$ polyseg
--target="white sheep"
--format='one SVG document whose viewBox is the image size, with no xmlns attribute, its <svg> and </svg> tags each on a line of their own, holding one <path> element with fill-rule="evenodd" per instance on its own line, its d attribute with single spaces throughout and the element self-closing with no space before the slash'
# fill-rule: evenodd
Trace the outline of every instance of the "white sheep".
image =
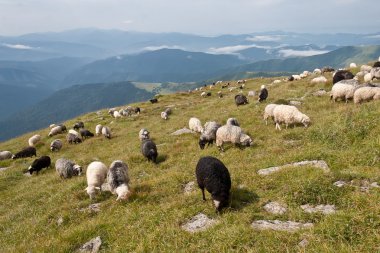
<svg viewBox="0 0 380 253">
<path fill-rule="evenodd" d="M 192 117 L 191 119 L 190 117 L 189 124 L 189 129 L 195 132 L 199 132 L 199 133 L 203 132 L 203 128 L 201 122 L 198 118 Z"/>
<path fill-rule="evenodd" d="M 273 112 L 274 108 L 278 105 L 276 104 L 269 104 L 265 107 L 264 112 L 263 118 L 265 121 L 267 126 L 268 122 L 268 118 L 272 118 L 272 121 L 274 117 Z"/>
<path fill-rule="evenodd" d="M 360 71 L 358 72 L 357 72 L 355 76 L 360 78 L 361 77 L 365 77 L 363 76 L 369 72 L 364 71 Z"/>
<path fill-rule="evenodd" d="M 30 137 L 28 141 L 29 146 L 30 146 L 34 147 L 39 141 L 40 143 L 41 137 L 40 135 L 35 135 L 31 137 Z"/>
<path fill-rule="evenodd" d="M 113 113 L 113 117 L 116 118 L 120 118 L 123 116 L 118 112 L 120 111 L 114 111 Z"/>
<path fill-rule="evenodd" d="M 237 145 L 244 146 L 248 146 L 252 145 L 253 141 L 252 140 L 248 135 L 244 133 L 240 127 L 231 125 L 225 125 L 221 127 L 216 131 L 216 144 L 219 149 L 223 151 L 224 151 L 223 147 L 223 143 L 230 142 Z"/>
<path fill-rule="evenodd" d="M 168 118 L 168 114 L 165 112 L 161 112 L 161 118 L 165 120 L 169 119 Z"/>
<path fill-rule="evenodd" d="M 354 93 L 354 102 L 355 104 L 365 102 L 372 100 L 379 100 L 380 98 L 380 87 L 360 87 L 362 88 L 358 88 Z"/>
<path fill-rule="evenodd" d="M 285 123 L 286 127 L 287 128 L 289 124 L 290 125 L 301 123 L 306 127 L 308 127 L 310 123 L 310 118 L 306 115 L 300 112 L 295 106 L 285 105 L 278 105 L 274 108 L 273 112 L 274 120 L 276 124 L 276 129 L 281 130 L 280 124 Z"/>
<path fill-rule="evenodd" d="M 318 76 L 320 77 L 316 77 L 311 80 L 311 83 L 314 84 L 323 83 L 327 83 L 327 78 L 323 76 Z"/>
<path fill-rule="evenodd" d="M 357 67 L 356 63 L 350 63 L 349 68 L 356 68 Z"/>
<path fill-rule="evenodd" d="M 228 118 L 226 122 L 226 125 L 240 126 L 240 125 L 237 119 L 235 118 Z"/>
<path fill-rule="evenodd" d="M 70 129 L 68 133 L 70 133 L 77 136 L 79 138 L 81 138 L 80 134 L 75 130 L 74 129 Z"/>
<path fill-rule="evenodd" d="M 278 84 L 282 82 L 281 80 L 275 80 L 271 83 L 276 84 Z"/>
<path fill-rule="evenodd" d="M 147 140 L 145 139 L 150 139 L 150 135 L 149 137 L 150 132 L 146 129 L 144 129 L 144 128 L 140 130 L 139 133 L 139 137 L 140 141 Z"/>
<path fill-rule="evenodd" d="M 95 198 L 96 190 L 101 190 L 101 185 L 105 182 L 108 170 L 105 164 L 96 160 L 88 165 L 86 173 L 87 183 L 88 186 L 85 190 L 91 199 Z"/>
<path fill-rule="evenodd" d="M 368 73 L 364 75 L 364 82 L 371 82 L 372 80 L 372 74 L 370 73 Z"/>
<path fill-rule="evenodd" d="M 57 140 L 53 140 L 50 145 L 51 152 L 52 151 L 58 151 L 62 148 L 63 144 L 61 140 L 59 139 L 55 139 Z"/>
<path fill-rule="evenodd" d="M 107 181 L 110 187 L 110 191 L 118 196 L 116 200 L 126 200 L 130 194 L 129 187 L 129 181 L 130 181 L 128 173 L 128 168 L 127 164 L 120 160 L 118 160 L 111 163 L 107 176 Z"/>
<path fill-rule="evenodd" d="M 207 95 L 207 94 L 204 90 L 201 94 L 201 97 L 206 97 Z"/>
<path fill-rule="evenodd" d="M 61 126 L 55 126 L 57 127 L 53 127 L 50 131 L 48 135 L 50 137 L 54 136 L 55 135 L 60 134 L 64 131 L 63 130 Z"/>
<path fill-rule="evenodd" d="M 204 126 L 204 130 L 201 135 L 199 141 L 199 145 L 202 150 L 205 147 L 206 143 L 209 145 L 213 143 L 216 139 L 216 132 L 217 130 L 221 125 L 214 121 L 208 121 L 210 122 L 206 122 Z"/>
<path fill-rule="evenodd" d="M 98 136 L 102 133 L 102 129 L 104 127 L 100 124 L 97 124 L 99 125 L 96 125 L 95 130 L 96 135 Z"/>
<path fill-rule="evenodd" d="M 295 79 L 293 80 L 301 80 L 301 76 L 299 75 L 293 75 L 291 76 Z"/>
<path fill-rule="evenodd" d="M 371 76 L 371 80 L 375 78 L 378 79 L 380 79 L 380 67 L 374 67 L 376 68 L 372 68 L 370 72 Z"/>
<path fill-rule="evenodd" d="M 2 160 L 11 159 L 12 157 L 12 153 L 9 151 L 1 151 L 0 154 L 0 161 Z"/>
<path fill-rule="evenodd" d="M 336 103 L 337 99 L 341 99 L 346 101 L 347 104 L 348 100 L 353 98 L 355 89 L 359 87 L 359 85 L 358 81 L 354 79 L 349 79 L 351 80 L 343 80 L 334 84 L 331 91 L 330 99 L 332 99 Z"/>
<path fill-rule="evenodd" d="M 111 139 L 111 131 L 109 127 L 105 126 L 102 128 L 102 135 L 109 139 Z"/>
<path fill-rule="evenodd" d="M 50 124 L 49 127 L 51 129 L 57 126 L 56 124 Z"/>
<path fill-rule="evenodd" d="M 320 74 L 322 73 L 321 69 L 317 68 L 315 70 L 314 68 L 313 74 L 321 75 Z"/>
<path fill-rule="evenodd" d="M 360 70 L 360 71 L 365 72 L 370 72 L 372 68 L 372 66 L 366 65 L 361 65 Z"/>
</svg>

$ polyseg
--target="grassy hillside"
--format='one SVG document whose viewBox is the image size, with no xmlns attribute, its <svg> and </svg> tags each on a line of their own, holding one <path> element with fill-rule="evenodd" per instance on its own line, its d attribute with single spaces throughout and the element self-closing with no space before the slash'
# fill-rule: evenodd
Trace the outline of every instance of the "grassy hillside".
<svg viewBox="0 0 380 253">
<path fill-rule="evenodd" d="M 10 167 L 0 173 L 0 252 L 73 252 L 86 242 L 99 235 L 103 242 L 100 252 L 289 252 L 304 251 L 297 245 L 301 240 L 308 239 L 307 252 L 378 252 L 380 220 L 380 193 L 378 188 L 370 188 L 368 192 L 361 191 L 359 187 L 334 187 L 333 183 L 339 180 L 352 181 L 356 186 L 379 181 L 380 151 L 380 101 L 359 105 L 330 102 L 328 96 L 316 97 L 309 94 L 321 88 L 331 89 L 331 79 L 330 75 L 328 85 L 309 85 L 311 77 L 300 81 L 279 84 L 269 87 L 269 97 L 267 103 L 259 104 L 252 97 L 249 105 L 236 107 L 233 101 L 234 94 L 223 89 L 225 96 L 221 99 L 216 96 L 217 89 L 212 90 L 212 97 L 201 98 L 199 93 L 187 94 L 174 94 L 161 97 L 158 104 L 137 103 L 143 110 L 139 116 L 115 120 L 107 115 L 107 109 L 102 110 L 100 115 L 93 112 L 65 122 L 68 127 L 80 119 L 93 132 L 96 124 L 110 125 L 115 137 L 109 140 L 96 136 L 77 145 L 65 145 L 59 153 L 51 153 L 48 146 L 53 138 L 47 138 L 48 129 L 37 131 L 0 144 L 0 149 L 14 152 L 27 145 L 27 138 L 36 133 L 43 135 L 42 143 L 37 146 L 38 155 L 49 154 L 54 162 L 61 157 L 69 158 L 86 167 L 91 161 L 100 160 L 108 166 L 114 160 L 120 159 L 128 163 L 133 194 L 128 201 L 119 202 L 108 192 L 104 192 L 91 202 L 84 190 L 86 185 L 85 176 L 62 181 L 53 168 L 41 172 L 38 176 L 26 177 L 22 173 L 34 159 L 30 158 L 13 161 L 0 161 L 0 167 Z M 216 214 L 208 193 L 204 203 L 199 188 L 187 196 L 183 192 L 183 186 L 190 181 L 195 181 L 195 166 L 199 158 L 210 154 L 220 159 L 230 171 L 232 182 L 232 205 L 220 215 Z M 220 153 L 215 146 L 200 150 L 197 143 L 199 135 L 193 134 L 174 136 L 169 134 L 188 125 L 189 117 L 197 116 L 204 123 L 209 120 L 224 122 L 230 117 L 236 117 L 245 131 L 253 137 L 255 145 L 242 150 L 227 144 L 225 153 Z M 281 99 L 293 99 L 306 95 L 300 110 L 310 116 L 312 124 L 309 128 L 297 127 L 277 131 L 272 123 L 266 126 L 262 119 L 262 113 L 266 104 Z M 315 223 L 313 228 L 294 232 L 259 231 L 252 229 L 250 225 L 254 220 L 276 219 Z M 289 168 L 268 176 L 260 176 L 256 173 L 260 169 L 296 161 L 322 159 L 329 165 L 331 172 L 325 173 L 312 167 Z M 140 153 L 138 133 L 141 128 L 147 128 L 158 147 L 159 165 L 149 163 Z M 218 224 L 203 232 L 191 234 L 182 230 L 180 226 L 189 219 L 200 212 L 218 220 Z M 312 204 L 336 204 L 337 213 L 329 215 L 303 213 L 299 205 Z M 262 207 L 269 201 L 278 201 L 288 205 L 288 212 L 282 215 L 269 214 Z M 269 84 L 273 79 L 252 79 L 246 84 L 245 94 L 250 90 L 258 90 L 262 84 Z M 166 106 L 173 106 L 173 113 L 168 121 L 161 120 L 160 113 Z M 78 211 L 92 203 L 100 203 L 100 213 Z M 62 225 L 57 225 L 57 221 L 62 216 Z"/>
</svg>

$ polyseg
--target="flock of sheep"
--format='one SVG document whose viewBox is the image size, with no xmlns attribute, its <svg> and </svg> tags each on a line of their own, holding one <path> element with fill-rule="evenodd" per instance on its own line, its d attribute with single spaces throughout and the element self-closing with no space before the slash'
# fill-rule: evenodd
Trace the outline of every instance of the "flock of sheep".
<svg viewBox="0 0 380 253">
<path fill-rule="evenodd" d="M 355 76 L 348 70 L 339 70 L 333 73 L 333 84 L 330 97 L 334 102 L 340 99 L 347 101 L 353 99 L 355 103 L 380 99 L 380 87 L 371 83 L 360 84 L 358 80 L 363 76 L 370 75 L 370 81 L 380 78 L 380 62 L 376 62 L 373 67 L 364 65 L 360 68 L 360 72 Z M 231 182 L 230 175 L 225 165 L 218 159 L 209 156 L 199 159 L 196 168 L 196 178 L 205 200 L 204 189 L 210 192 L 217 212 L 228 205 Z M 126 200 L 130 195 L 128 168 L 126 163 L 120 160 L 116 160 L 108 167 L 100 161 L 96 161 L 89 164 L 86 171 L 87 186 L 86 191 L 90 198 L 94 198 L 97 190 L 101 190 L 101 185 L 107 181 L 113 194 L 117 194 L 117 200 Z M 240 147 L 250 147 L 253 143 L 252 138 L 243 131 L 237 119 L 229 118 L 224 126 L 214 121 L 209 121 L 203 126 L 198 118 L 192 117 L 189 121 L 189 130 L 200 134 L 198 145 L 202 149 L 214 143 L 223 152 L 223 143 L 231 143 Z M 290 125 L 300 124 L 307 128 L 311 123 L 310 118 L 295 106 L 282 104 L 267 104 L 262 117 L 267 125 L 269 117 L 275 122 L 275 129 L 281 130 L 280 124 L 285 124 L 286 128 Z M 142 128 L 139 133 L 139 138 L 141 142 L 141 154 L 152 162 L 157 163 L 158 152 L 156 144 L 151 140 L 149 130 Z M 69 159 L 61 158 L 55 161 L 56 172 L 63 179 L 81 175 L 82 167 Z M 13 155 L 8 151 L 0 151 L 0 160 L 9 159 L 14 159 L 37 156 L 35 145 L 42 140 L 40 135 L 33 135 L 28 141 L 29 146 Z M 94 136 L 92 132 L 86 129 L 83 122 L 77 122 L 67 133 L 66 140 L 68 144 L 77 144 Z M 30 174 L 51 166 L 51 158 L 45 155 L 34 160 L 28 169 Z M 129 107 L 119 110 L 111 108 L 108 113 L 115 118 L 125 117 L 140 113 L 140 108 Z M 335 71 L 329 67 L 314 70 L 314 75 L 319 75 L 311 80 L 311 83 L 324 83 L 328 81 L 323 73 Z M 208 88 L 213 89 L 219 85 L 223 88 L 229 88 L 230 92 L 234 90 L 244 90 L 246 80 L 238 80 L 237 86 L 231 87 L 230 83 L 224 84 L 219 81 L 213 84 Z M 109 127 L 98 124 L 95 129 L 95 136 L 102 135 L 106 138 L 111 139 L 112 135 Z M 305 71 L 299 75 L 293 75 L 283 80 L 274 80 L 274 84 L 302 79 L 313 73 Z M 66 126 L 52 124 L 50 128 L 49 137 L 67 132 Z M 249 103 L 248 98 L 239 92 L 234 98 L 236 106 L 241 106 Z M 51 142 L 50 148 L 52 152 L 59 152 L 64 144 L 59 138 Z M 269 93 L 263 84 L 258 95 L 258 102 L 266 101 Z M 162 119 L 167 120 L 172 112 L 171 108 L 166 108 L 160 115 Z M 202 91 L 207 87 L 201 87 L 194 91 L 201 91 L 201 97 L 211 96 L 211 92 Z M 256 92 L 248 91 L 248 97 L 255 96 Z M 158 103 L 158 98 L 150 99 L 150 103 Z M 223 98 L 222 92 L 218 91 L 218 97 Z M 349 66 L 354 68 L 354 63 Z"/>
</svg>

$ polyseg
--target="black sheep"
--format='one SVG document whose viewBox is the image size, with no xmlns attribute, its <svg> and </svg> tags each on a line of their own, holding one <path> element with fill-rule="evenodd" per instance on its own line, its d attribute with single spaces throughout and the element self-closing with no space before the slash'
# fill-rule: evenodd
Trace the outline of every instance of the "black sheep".
<svg viewBox="0 0 380 253">
<path fill-rule="evenodd" d="M 206 95 L 207 96 L 211 96 L 211 92 L 207 92 Z"/>
<path fill-rule="evenodd" d="M 322 74 L 326 72 L 331 72 L 335 71 L 335 69 L 331 67 L 327 66 L 326 66 L 322 68 L 322 71 L 321 69 Z"/>
<path fill-rule="evenodd" d="M 82 139 L 85 139 L 87 137 L 93 137 L 94 135 L 93 133 L 86 129 L 81 129 L 80 132 Z"/>
<path fill-rule="evenodd" d="M 258 101 L 261 102 L 267 99 L 268 95 L 268 91 L 265 87 L 265 85 L 263 85 L 262 84 L 261 89 L 259 93 L 259 97 Z"/>
<path fill-rule="evenodd" d="M 373 66 L 375 68 L 376 67 L 380 67 L 380 61 L 376 61 Z"/>
<path fill-rule="evenodd" d="M 141 145 L 141 151 L 144 156 L 155 163 L 156 163 L 157 156 L 158 156 L 156 144 L 151 140 L 149 139 L 147 139 L 143 141 Z"/>
<path fill-rule="evenodd" d="M 350 71 L 344 70 L 340 70 L 336 72 L 333 78 L 333 84 L 334 84 L 342 80 L 353 79 L 354 77 L 354 76 Z"/>
<path fill-rule="evenodd" d="M 82 122 L 78 122 L 74 124 L 73 128 L 75 129 L 84 128 L 84 123 Z"/>
<path fill-rule="evenodd" d="M 27 147 L 22 150 L 18 152 L 12 156 L 12 159 L 22 158 L 29 157 L 37 156 L 36 153 L 36 149 L 33 147 Z"/>
<path fill-rule="evenodd" d="M 138 107 L 137 106 L 134 110 L 135 115 L 136 114 L 140 114 L 140 108 Z"/>
<path fill-rule="evenodd" d="M 28 169 L 29 173 L 31 174 L 35 171 L 36 171 L 38 175 L 38 172 L 44 168 L 46 168 L 50 167 L 51 163 L 51 160 L 49 156 L 41 156 L 41 157 L 34 160 L 32 164 Z"/>
<path fill-rule="evenodd" d="M 293 76 L 289 76 L 287 80 L 290 81 L 294 81 L 294 77 Z"/>
<path fill-rule="evenodd" d="M 235 102 L 237 106 L 242 105 L 248 104 L 248 100 L 247 97 L 241 94 L 239 94 L 235 96 Z"/>
<path fill-rule="evenodd" d="M 202 190 L 202 194 L 203 200 L 206 200 L 204 190 L 205 188 L 210 193 L 214 203 L 217 211 L 220 212 L 223 208 L 228 206 L 231 186 L 231 180 L 230 175 L 228 170 L 222 162 L 216 158 L 211 156 L 207 156 L 199 159 L 199 160 L 196 166 L 196 175 L 198 186 Z"/>
<path fill-rule="evenodd" d="M 157 103 L 158 102 L 157 98 L 154 98 L 149 100 L 153 105 L 153 103 Z"/>
</svg>

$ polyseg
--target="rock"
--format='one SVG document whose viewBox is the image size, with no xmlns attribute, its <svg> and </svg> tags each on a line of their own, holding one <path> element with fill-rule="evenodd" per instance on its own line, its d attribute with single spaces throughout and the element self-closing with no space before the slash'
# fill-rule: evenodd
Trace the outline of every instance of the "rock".
<svg viewBox="0 0 380 253">
<path fill-rule="evenodd" d="M 289 100 L 289 105 L 297 106 L 302 105 L 302 102 L 293 100 L 291 100 L 290 102 Z"/>
<path fill-rule="evenodd" d="M 205 215 L 205 214 L 201 213 L 192 218 L 189 222 L 181 226 L 182 229 L 188 232 L 194 233 L 195 232 L 203 231 L 216 224 L 217 222 L 216 220 L 210 219 Z"/>
<path fill-rule="evenodd" d="M 260 169 L 258 172 L 259 175 L 269 175 L 276 172 L 281 170 L 285 168 L 291 167 L 310 166 L 311 166 L 322 169 L 325 172 L 329 172 L 330 170 L 327 164 L 324 160 L 314 160 L 310 161 L 305 161 L 297 162 L 280 166 L 272 167 L 264 169 Z"/>
<path fill-rule="evenodd" d="M 323 89 L 321 89 L 319 90 L 314 92 L 313 95 L 314 96 L 319 96 L 317 97 L 322 96 L 323 96 L 327 94 L 327 91 Z"/>
<path fill-rule="evenodd" d="M 304 248 L 309 244 L 309 241 L 307 239 L 303 239 L 302 241 L 298 243 L 298 246 Z"/>
<path fill-rule="evenodd" d="M 59 226 L 62 225 L 63 221 L 64 223 L 63 217 L 59 217 L 57 221 L 57 225 Z"/>
<path fill-rule="evenodd" d="M 192 133 L 194 132 L 189 129 L 185 127 L 186 128 L 180 129 L 172 133 L 171 135 L 180 135 L 188 133 Z"/>
<path fill-rule="evenodd" d="M 79 211 L 84 212 L 88 211 L 93 212 L 100 212 L 100 203 L 96 203 L 94 204 L 90 204 L 87 208 L 83 208 L 79 209 Z"/>
<path fill-rule="evenodd" d="M 270 202 L 265 205 L 264 204 L 264 209 L 268 212 L 274 214 L 278 214 L 282 215 L 283 214 L 287 211 L 286 207 L 277 202 Z"/>
<path fill-rule="evenodd" d="M 254 229 L 263 230 L 272 230 L 281 231 L 294 232 L 300 229 L 304 229 L 313 227 L 313 223 L 304 223 L 289 221 L 269 220 L 256 220 L 258 221 L 254 221 L 251 225 Z"/>
<path fill-rule="evenodd" d="M 317 213 L 317 212 L 321 213 L 326 214 L 326 215 L 335 213 L 336 211 L 335 205 L 318 205 L 314 207 L 311 205 L 307 204 L 305 205 L 301 205 L 301 207 L 305 212 L 310 213 Z"/>
<path fill-rule="evenodd" d="M 79 252 L 90 253 L 94 253 L 98 252 L 102 243 L 100 236 L 97 237 L 84 244 L 79 250 Z"/>
<path fill-rule="evenodd" d="M 4 171 L 8 169 L 8 167 L 4 167 L 6 168 L 0 168 L 0 172 Z"/>
<path fill-rule="evenodd" d="M 184 193 L 186 194 L 189 194 L 194 191 L 195 182 L 194 181 L 190 181 L 192 182 L 189 182 L 185 185 L 184 189 Z"/>
<path fill-rule="evenodd" d="M 336 182 L 332 184 L 337 187 L 342 187 L 348 184 L 344 181 L 338 180 L 340 181 L 336 181 Z"/>
</svg>

